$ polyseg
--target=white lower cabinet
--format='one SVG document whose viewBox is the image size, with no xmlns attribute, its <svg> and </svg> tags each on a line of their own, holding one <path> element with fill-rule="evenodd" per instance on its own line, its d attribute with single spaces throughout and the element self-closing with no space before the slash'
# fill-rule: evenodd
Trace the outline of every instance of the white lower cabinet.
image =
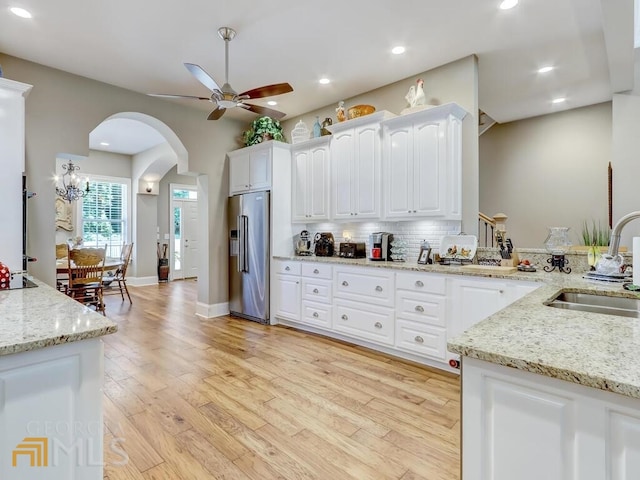
<svg viewBox="0 0 640 480">
<path fill-rule="evenodd" d="M 390 308 L 381 307 L 374 305 L 348 301 L 340 299 L 336 299 L 334 310 L 334 330 L 340 332 L 348 334 L 358 338 L 387 345 L 393 345 L 394 341 L 394 311 Z"/>
<path fill-rule="evenodd" d="M 295 321 L 299 321 L 301 316 L 301 290 L 300 263 L 293 261 L 274 261 L 275 280 L 276 284 L 272 291 L 272 303 L 274 307 L 275 317 Z"/>
<path fill-rule="evenodd" d="M 640 400 L 466 357 L 462 369 L 462 453 L 462 479 L 467 480 L 604 480 L 634 480 L 640 478 Z"/>
</svg>

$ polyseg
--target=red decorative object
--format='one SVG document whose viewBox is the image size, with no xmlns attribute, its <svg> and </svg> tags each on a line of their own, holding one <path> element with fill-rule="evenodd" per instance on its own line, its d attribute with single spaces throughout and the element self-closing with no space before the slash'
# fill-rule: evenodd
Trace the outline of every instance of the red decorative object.
<svg viewBox="0 0 640 480">
<path fill-rule="evenodd" d="M 7 266 L 0 262 L 0 290 L 3 289 L 8 289 L 10 285 L 10 282 L 11 276 L 9 268 Z"/>
</svg>

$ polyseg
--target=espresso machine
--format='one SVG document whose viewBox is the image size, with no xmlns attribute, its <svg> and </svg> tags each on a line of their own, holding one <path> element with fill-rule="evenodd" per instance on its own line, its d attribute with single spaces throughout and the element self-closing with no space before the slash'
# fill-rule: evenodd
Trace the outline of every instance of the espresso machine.
<svg viewBox="0 0 640 480">
<path fill-rule="evenodd" d="M 393 241 L 393 234 L 386 232 L 374 232 L 369 237 L 369 259 L 377 261 L 391 261 L 391 244 Z"/>
</svg>

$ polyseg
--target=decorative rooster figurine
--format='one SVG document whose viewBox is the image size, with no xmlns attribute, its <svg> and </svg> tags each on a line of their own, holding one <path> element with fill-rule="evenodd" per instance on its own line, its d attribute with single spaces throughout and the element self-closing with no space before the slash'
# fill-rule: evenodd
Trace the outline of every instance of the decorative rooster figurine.
<svg viewBox="0 0 640 480">
<path fill-rule="evenodd" d="M 423 88 L 424 81 L 421 79 L 417 79 L 417 86 L 411 86 L 408 93 L 405 97 L 409 105 L 409 107 L 413 107 L 426 104 L 426 99 Z"/>
</svg>

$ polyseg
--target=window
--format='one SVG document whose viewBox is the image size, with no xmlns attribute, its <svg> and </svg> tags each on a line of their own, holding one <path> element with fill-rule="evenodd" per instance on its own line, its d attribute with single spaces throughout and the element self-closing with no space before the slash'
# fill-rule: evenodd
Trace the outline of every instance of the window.
<svg viewBox="0 0 640 480">
<path fill-rule="evenodd" d="M 80 229 L 84 245 L 90 247 L 101 247 L 107 244 L 107 257 L 120 257 L 122 245 L 128 241 L 128 193 L 130 182 L 126 179 L 89 177 L 89 193 L 83 198 L 80 208 Z"/>
</svg>

